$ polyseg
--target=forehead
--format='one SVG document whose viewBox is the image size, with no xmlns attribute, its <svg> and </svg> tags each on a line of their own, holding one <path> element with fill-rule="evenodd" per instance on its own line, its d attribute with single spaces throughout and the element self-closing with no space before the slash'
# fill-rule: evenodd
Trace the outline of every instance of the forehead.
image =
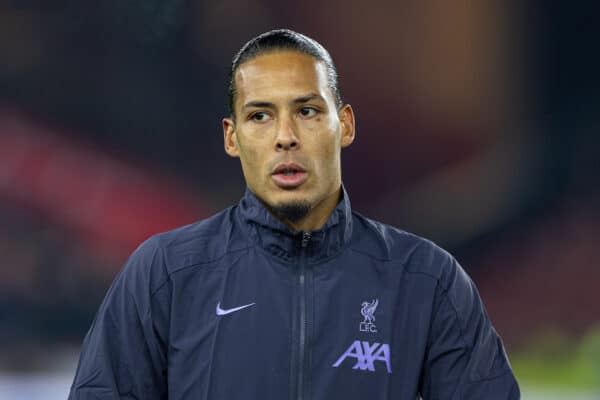
<svg viewBox="0 0 600 400">
<path fill-rule="evenodd" d="M 295 51 L 274 51 L 260 55 L 246 62 L 239 67 L 235 74 L 236 96 L 236 105 L 256 100 L 274 102 L 287 100 L 312 93 L 319 94 L 328 101 L 333 101 L 332 95 L 328 85 L 327 69 L 324 63 L 309 55 Z"/>
</svg>

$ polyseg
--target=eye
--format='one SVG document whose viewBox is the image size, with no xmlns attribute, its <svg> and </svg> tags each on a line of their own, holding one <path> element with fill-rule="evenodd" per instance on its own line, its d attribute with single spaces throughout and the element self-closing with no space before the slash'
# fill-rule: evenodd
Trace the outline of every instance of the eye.
<svg viewBox="0 0 600 400">
<path fill-rule="evenodd" d="M 301 116 L 306 118 L 310 118 L 314 116 L 318 113 L 318 110 L 312 107 L 302 107 L 299 112 Z"/>
<path fill-rule="evenodd" d="M 269 120 L 270 118 L 269 114 L 265 113 L 267 112 L 258 111 L 260 112 L 256 112 L 250 115 L 248 119 L 257 122 L 265 122 Z"/>
</svg>

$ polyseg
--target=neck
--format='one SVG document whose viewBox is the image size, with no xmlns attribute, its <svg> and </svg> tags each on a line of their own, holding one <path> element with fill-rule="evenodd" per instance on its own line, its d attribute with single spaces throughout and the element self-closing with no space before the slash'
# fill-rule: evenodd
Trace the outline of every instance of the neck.
<svg viewBox="0 0 600 400">
<path fill-rule="evenodd" d="M 307 215 L 298 221 L 280 220 L 283 223 L 289 228 L 294 231 L 315 231 L 320 229 L 324 226 L 339 202 L 341 194 L 341 187 L 313 206 Z"/>
</svg>

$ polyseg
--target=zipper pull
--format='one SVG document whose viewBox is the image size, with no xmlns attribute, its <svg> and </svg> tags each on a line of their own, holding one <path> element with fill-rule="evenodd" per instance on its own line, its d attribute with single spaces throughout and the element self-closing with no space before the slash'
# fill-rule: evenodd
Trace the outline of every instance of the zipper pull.
<svg viewBox="0 0 600 400">
<path fill-rule="evenodd" d="M 311 238 L 311 233 L 309 232 L 303 232 L 302 237 L 301 247 L 304 248 L 306 248 Z"/>
</svg>

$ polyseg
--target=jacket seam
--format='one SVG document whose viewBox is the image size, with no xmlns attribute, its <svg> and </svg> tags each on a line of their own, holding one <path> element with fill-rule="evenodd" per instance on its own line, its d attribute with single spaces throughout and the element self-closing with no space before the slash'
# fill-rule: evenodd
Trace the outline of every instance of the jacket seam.
<svg viewBox="0 0 600 400">
<path fill-rule="evenodd" d="M 353 251 L 371 258 L 377 261 L 389 263 L 396 261 L 400 261 L 401 260 L 389 259 L 383 259 L 376 257 L 371 254 L 364 252 L 352 247 L 349 247 L 349 250 Z M 437 282 L 438 282 L 442 281 L 440 277 L 430 273 L 421 271 L 413 271 L 409 269 L 405 268 L 405 272 L 410 274 L 421 275 L 427 276 Z"/>
<path fill-rule="evenodd" d="M 447 293 L 449 289 L 445 289 L 440 295 L 445 298 L 448 302 L 454 314 L 458 328 L 459 337 L 461 342 L 465 349 L 470 355 L 472 348 L 466 344 L 464 332 L 462 325 L 457 308 L 454 305 Z M 431 321 L 435 321 L 439 312 L 439 308 L 441 308 L 441 303 L 440 306 L 433 316 Z"/>
<path fill-rule="evenodd" d="M 177 273 L 184 270 L 201 265 L 209 264 L 220 260 L 228 255 L 246 250 L 247 250 L 253 246 L 250 246 L 239 249 L 231 250 L 224 253 L 218 257 L 210 260 L 195 263 L 181 267 L 174 271 L 170 272 L 167 271 L 167 276 L 163 282 L 157 286 L 156 290 L 153 290 L 150 296 L 151 298 L 167 284 L 172 276 Z"/>
<path fill-rule="evenodd" d="M 350 250 L 369 257 L 372 259 L 379 261 L 386 262 L 392 261 L 394 260 L 388 257 L 384 258 L 382 258 L 378 257 L 372 254 L 358 249 L 354 247 L 350 246 Z"/>
<path fill-rule="evenodd" d="M 162 262 L 162 267 L 166 273 L 167 277 L 166 276 L 165 281 L 158 285 L 155 289 L 151 291 L 150 295 L 150 299 L 152 299 L 157 292 L 169 281 L 169 275 L 165 265 L 164 266 L 164 262 Z M 154 253 L 151 261 L 151 265 L 154 264 L 156 257 L 156 253 L 160 250 L 162 254 L 164 249 L 165 248 L 158 246 L 157 247 Z M 150 306 L 148 311 L 149 313 L 150 311 Z"/>
<path fill-rule="evenodd" d="M 471 349 L 470 347 L 469 347 L 464 339 L 464 332 L 463 325 L 462 321 L 458 312 L 458 310 L 452 300 L 448 294 L 448 288 L 447 288 L 442 292 L 442 296 L 444 296 L 447 300 L 450 305 L 451 308 L 454 313 L 457 323 L 460 335 L 461 340 L 463 344 L 469 351 L 470 353 Z M 437 315 L 437 310 L 436 312 L 436 317 Z"/>
<path fill-rule="evenodd" d="M 406 269 L 406 273 L 411 274 L 418 275 L 422 275 L 426 276 L 430 278 L 438 283 L 441 281 L 440 277 L 434 275 L 426 272 L 420 271 L 413 271 Z"/>
<path fill-rule="evenodd" d="M 371 254 L 363 253 L 376 259 L 382 260 L 389 261 L 391 260 L 387 243 L 383 237 L 382 232 L 377 229 L 374 225 L 382 226 L 382 228 L 386 225 L 377 222 L 365 216 L 354 210 L 352 210 L 352 216 L 362 220 L 367 229 L 377 238 L 377 240 L 382 247 L 382 248 L 387 250 L 387 257 L 379 259 Z M 355 249 L 356 252 L 362 253 L 359 249 Z"/>
<path fill-rule="evenodd" d="M 469 381 L 465 382 L 468 384 L 476 384 L 476 383 L 488 381 L 495 380 L 504 376 L 510 373 L 511 373 L 511 369 L 506 369 L 502 370 L 502 372 L 492 376 L 478 379 L 477 380 Z"/>
<path fill-rule="evenodd" d="M 440 305 L 431 318 L 431 326 L 437 318 L 439 312 L 442 305 L 443 299 L 444 297 L 448 302 L 452 310 L 454 313 L 458 327 L 459 337 L 462 344 L 469 353 L 471 351 L 466 344 L 464 337 L 463 332 L 458 315 L 458 313 L 456 309 L 450 300 L 449 296 L 447 294 L 448 289 L 444 289 L 440 294 L 441 299 Z M 427 380 L 427 385 L 431 387 L 431 380 L 432 378 L 430 374 Z M 434 334 L 433 333 L 430 327 L 430 335 Z M 438 279 L 438 288 L 441 281 Z"/>
<path fill-rule="evenodd" d="M 227 251 L 217 257 L 213 258 L 209 260 L 205 260 L 178 267 L 177 269 L 170 272 L 168 272 L 169 276 L 173 275 L 183 270 L 201 265 L 209 264 L 220 260 L 228 255 L 246 250 L 254 246 L 248 246 L 241 248 Z"/>
</svg>

